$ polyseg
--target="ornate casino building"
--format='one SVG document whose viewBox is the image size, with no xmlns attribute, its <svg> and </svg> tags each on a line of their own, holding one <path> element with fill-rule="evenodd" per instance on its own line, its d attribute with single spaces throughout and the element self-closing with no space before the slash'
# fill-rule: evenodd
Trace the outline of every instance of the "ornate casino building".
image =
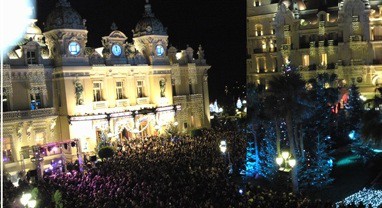
<svg viewBox="0 0 382 208">
<path fill-rule="evenodd" d="M 382 1 L 355 0 L 247 0 L 247 83 L 263 84 L 267 88 L 269 80 L 275 75 L 280 74 L 282 66 L 289 62 L 299 70 L 305 79 L 313 78 L 320 73 L 336 73 L 338 77 L 337 84 L 341 86 L 355 82 L 359 87 L 364 99 L 374 97 L 376 87 L 382 84 Z"/>
<path fill-rule="evenodd" d="M 169 45 L 166 28 L 155 16 L 148 1 L 144 7 L 144 14 L 133 31 L 133 39 L 129 40 L 113 23 L 110 33 L 101 38 L 101 48 L 86 47 L 88 31 L 84 21 L 67 0 L 59 0 L 45 21 L 44 32 L 34 24 L 38 20 L 31 20 L 24 37 L 18 44 L 10 47 L 4 61 L 3 70 L 3 136 L 3 163 L 5 171 L 12 172 L 24 169 L 32 169 L 36 167 L 35 160 L 41 160 L 44 166 L 56 158 L 76 159 L 79 154 L 94 155 L 97 144 L 105 138 L 115 142 L 127 142 L 131 139 L 138 139 L 146 136 L 165 134 L 168 128 L 176 128 L 179 133 L 186 133 L 195 128 L 209 127 L 209 99 L 207 79 L 207 72 L 210 67 L 204 58 L 204 52 L 201 46 L 197 46 L 196 52 L 191 46 L 181 51 Z"/>
</svg>

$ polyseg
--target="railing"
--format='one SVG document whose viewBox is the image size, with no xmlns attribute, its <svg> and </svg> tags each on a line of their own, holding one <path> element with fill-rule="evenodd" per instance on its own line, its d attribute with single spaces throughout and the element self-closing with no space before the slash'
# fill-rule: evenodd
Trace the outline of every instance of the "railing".
<svg viewBox="0 0 382 208">
<path fill-rule="evenodd" d="M 358 35 L 353 35 L 355 36 L 350 36 L 350 41 L 353 42 L 358 41 L 362 41 L 362 36 Z"/>
<path fill-rule="evenodd" d="M 382 40 L 382 36 L 379 36 L 375 35 L 373 40 L 375 41 L 379 41 Z"/>
<path fill-rule="evenodd" d="M 107 101 L 95 101 L 97 102 L 93 102 L 93 109 L 100 109 L 107 108 L 108 106 L 108 105 Z"/>
<path fill-rule="evenodd" d="M 130 103 L 129 99 L 118 99 L 120 100 L 116 100 L 116 107 L 126 107 L 130 105 Z"/>
<path fill-rule="evenodd" d="M 191 95 L 190 95 L 189 99 L 192 100 L 197 100 L 202 99 L 202 94 L 193 94 Z"/>
<path fill-rule="evenodd" d="M 54 108 L 41 108 L 43 109 L 29 110 L 19 111 L 15 111 L 3 112 L 3 119 L 4 121 L 8 121 L 20 119 L 28 119 L 35 118 L 52 116 L 56 116 L 58 115 L 56 109 Z"/>
<path fill-rule="evenodd" d="M 186 101 L 187 98 L 186 95 L 181 95 L 177 96 L 173 96 L 173 99 L 174 103 L 179 102 Z"/>
<path fill-rule="evenodd" d="M 140 105 L 145 104 L 149 104 L 149 98 L 147 97 L 143 97 L 141 98 L 137 98 L 137 104 Z"/>
<path fill-rule="evenodd" d="M 364 61 L 361 59 L 351 59 L 351 65 L 364 65 Z"/>
</svg>

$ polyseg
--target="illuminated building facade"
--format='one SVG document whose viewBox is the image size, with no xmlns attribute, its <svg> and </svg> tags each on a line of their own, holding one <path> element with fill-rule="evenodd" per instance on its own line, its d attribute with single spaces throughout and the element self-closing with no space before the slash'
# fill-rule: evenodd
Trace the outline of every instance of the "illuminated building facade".
<svg viewBox="0 0 382 208">
<path fill-rule="evenodd" d="M 247 63 L 247 83 L 263 84 L 267 88 L 269 80 L 275 75 L 279 74 L 283 65 L 289 62 L 300 71 L 304 79 L 309 79 L 320 73 L 336 73 L 339 78 L 336 83 L 340 86 L 354 82 L 359 86 L 363 99 L 374 97 L 375 88 L 382 83 L 382 1 L 354 0 L 341 0 L 337 1 L 317 0 L 247 0 L 247 48 L 248 52 Z"/>
<path fill-rule="evenodd" d="M 176 124 L 179 132 L 188 132 L 194 128 L 209 127 L 210 123 L 207 72 L 210 67 L 205 61 L 203 48 L 199 46 L 197 52 L 198 56 L 194 59 L 194 51 L 190 46 L 180 52 L 174 47 L 168 45 L 168 37 L 166 29 L 153 14 L 149 2 L 145 6 L 143 16 L 134 29 L 132 43 L 128 42 L 126 35 L 113 24 L 111 28 L 112 32 L 102 38 L 102 48 L 86 47 L 88 31 L 82 18 L 71 6 L 67 0 L 59 0 L 47 18 L 44 33 L 35 24 L 36 20 L 32 21 L 23 40 L 9 50 L 3 66 L 4 70 L 3 102 L 4 106 L 4 146 L 5 170 L 12 171 L 19 169 L 22 155 L 26 158 L 33 156 L 32 145 L 42 147 L 46 161 L 66 152 L 68 158 L 77 153 L 76 148 L 80 148 L 82 152 L 92 154 L 100 141 L 107 138 L 117 142 L 128 142 L 129 139 L 164 133 L 169 126 Z M 32 167 L 29 159 L 24 161 L 28 169 Z M 79 142 L 73 143 L 77 138 Z"/>
</svg>

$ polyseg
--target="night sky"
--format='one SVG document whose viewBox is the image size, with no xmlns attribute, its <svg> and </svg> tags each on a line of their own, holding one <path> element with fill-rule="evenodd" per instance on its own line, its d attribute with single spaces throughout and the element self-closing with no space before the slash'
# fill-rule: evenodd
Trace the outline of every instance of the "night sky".
<svg viewBox="0 0 382 208">
<path fill-rule="evenodd" d="M 208 64 L 212 66 L 209 72 L 209 82 L 210 98 L 213 100 L 222 96 L 225 84 L 231 85 L 237 81 L 240 83 L 245 83 L 246 45 L 245 27 L 246 14 L 245 1 L 239 0 L 151 0 L 152 10 L 157 18 L 168 28 L 169 43 L 176 47 L 179 50 L 184 50 L 187 44 L 191 46 L 196 53 L 199 44 L 202 44 Z M 110 26 L 114 21 L 120 30 L 128 37 L 128 42 L 132 42 L 132 30 L 143 14 L 145 1 L 141 0 L 69 0 L 72 6 L 83 18 L 87 20 L 88 38 L 87 46 L 94 47 L 101 47 L 101 37 L 109 35 L 111 31 Z M 43 24 L 51 10 L 55 7 L 56 0 L 36 0 L 38 25 L 44 31 Z"/>
</svg>

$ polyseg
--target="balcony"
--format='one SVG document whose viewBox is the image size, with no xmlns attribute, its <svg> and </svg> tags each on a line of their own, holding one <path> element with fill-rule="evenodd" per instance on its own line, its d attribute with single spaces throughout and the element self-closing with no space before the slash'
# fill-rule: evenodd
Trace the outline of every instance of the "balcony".
<svg viewBox="0 0 382 208">
<path fill-rule="evenodd" d="M 140 105 L 149 104 L 149 98 L 147 97 L 140 97 L 142 98 L 137 98 L 137 105 Z"/>
<path fill-rule="evenodd" d="M 54 108 L 44 108 L 40 109 L 32 110 L 19 111 L 15 111 L 3 112 L 3 120 L 6 121 L 11 121 L 23 119 L 28 119 L 39 118 L 43 117 L 56 116 L 58 115 L 56 109 Z"/>
<path fill-rule="evenodd" d="M 93 103 L 93 109 L 101 109 L 108 108 L 108 104 L 107 101 L 96 101 L 94 102 Z"/>
<path fill-rule="evenodd" d="M 116 107 L 126 107 L 130 105 L 130 103 L 129 99 L 118 99 L 120 100 L 116 100 Z"/>
<path fill-rule="evenodd" d="M 357 42 L 362 41 L 362 36 L 358 35 L 353 35 L 355 36 L 350 36 L 350 42 Z"/>
</svg>

